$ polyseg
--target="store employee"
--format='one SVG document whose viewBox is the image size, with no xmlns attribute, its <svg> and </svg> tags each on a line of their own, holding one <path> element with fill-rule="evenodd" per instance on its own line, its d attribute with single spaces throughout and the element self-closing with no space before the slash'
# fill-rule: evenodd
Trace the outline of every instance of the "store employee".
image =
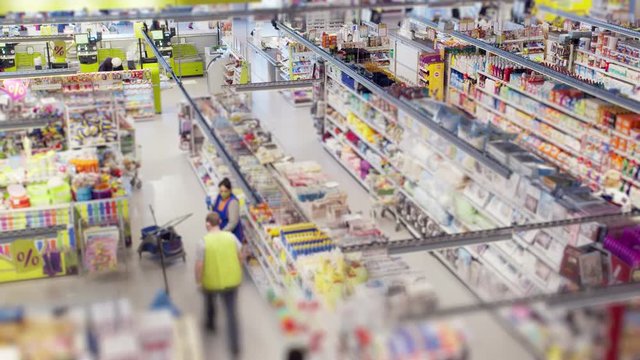
<svg viewBox="0 0 640 360">
<path fill-rule="evenodd" d="M 221 220 L 220 228 L 224 231 L 232 232 L 242 243 L 244 241 L 242 225 L 240 222 L 240 208 L 239 201 L 232 192 L 232 186 L 230 181 L 228 178 L 224 178 L 219 184 L 219 191 L 214 203 L 212 205 L 209 197 L 207 200 L 210 210 L 218 214 Z"/>
</svg>

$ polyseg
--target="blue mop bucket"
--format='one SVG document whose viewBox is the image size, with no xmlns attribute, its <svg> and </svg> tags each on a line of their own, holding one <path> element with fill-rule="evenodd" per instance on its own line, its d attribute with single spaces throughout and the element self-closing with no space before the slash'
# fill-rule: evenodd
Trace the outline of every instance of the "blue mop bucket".
<svg viewBox="0 0 640 360">
<path fill-rule="evenodd" d="M 157 253 L 158 249 L 157 244 L 152 242 L 147 242 L 149 243 L 143 243 L 142 247 L 140 250 L 143 252 L 149 252 L 154 254 Z M 156 232 L 159 228 L 157 225 L 153 225 L 141 229 L 141 236 L 143 240 L 148 236 Z"/>
<path fill-rule="evenodd" d="M 149 235 L 157 231 L 160 228 L 156 225 L 152 225 L 141 229 L 141 237 L 144 238 Z"/>
</svg>

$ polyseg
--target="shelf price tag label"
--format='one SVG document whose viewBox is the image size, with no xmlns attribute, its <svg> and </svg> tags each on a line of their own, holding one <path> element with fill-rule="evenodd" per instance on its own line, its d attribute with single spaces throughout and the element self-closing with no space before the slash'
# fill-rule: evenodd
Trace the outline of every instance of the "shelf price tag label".
<svg viewBox="0 0 640 360">
<path fill-rule="evenodd" d="M 25 98 L 27 93 L 28 85 L 28 80 L 24 81 L 19 79 L 8 79 L 3 81 L 3 86 L 1 90 L 8 94 L 12 101 L 19 101 Z"/>
<path fill-rule="evenodd" d="M 11 252 L 13 256 L 14 264 L 18 273 L 30 272 L 41 268 L 41 258 L 33 240 L 17 240 L 11 244 Z"/>
</svg>

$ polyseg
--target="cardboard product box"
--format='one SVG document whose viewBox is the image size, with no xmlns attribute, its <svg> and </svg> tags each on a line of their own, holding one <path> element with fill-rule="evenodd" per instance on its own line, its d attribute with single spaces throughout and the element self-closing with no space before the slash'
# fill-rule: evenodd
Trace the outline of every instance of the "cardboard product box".
<svg viewBox="0 0 640 360">
<path fill-rule="evenodd" d="M 610 284 L 628 283 L 631 279 L 632 268 L 624 261 L 614 254 L 610 253 L 609 255 L 610 269 Z"/>
<path fill-rule="evenodd" d="M 427 65 L 428 79 L 428 84 L 429 94 L 430 98 L 440 101 L 444 101 L 444 72 L 445 70 L 443 62 L 439 62 L 435 63 L 431 63 Z"/>
<path fill-rule="evenodd" d="M 615 121 L 616 129 L 627 136 L 631 133 L 631 129 L 635 129 L 640 128 L 640 115 L 633 113 L 628 113 L 624 114 L 618 114 Z"/>
</svg>

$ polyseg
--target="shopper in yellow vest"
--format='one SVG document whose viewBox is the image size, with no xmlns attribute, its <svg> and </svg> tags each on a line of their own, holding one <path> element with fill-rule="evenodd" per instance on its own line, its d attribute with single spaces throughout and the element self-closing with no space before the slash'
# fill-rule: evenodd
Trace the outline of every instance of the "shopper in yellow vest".
<svg viewBox="0 0 640 360">
<path fill-rule="evenodd" d="M 216 213 L 209 213 L 206 218 L 206 227 L 208 232 L 198 244 L 195 270 L 196 282 L 201 286 L 205 296 L 205 302 L 207 314 L 207 329 L 215 333 L 215 297 L 221 297 L 223 301 L 227 315 L 227 322 L 229 333 L 229 344 L 231 353 L 235 358 L 239 353 L 239 339 L 236 309 L 238 288 L 242 281 L 241 250 L 242 245 L 233 233 L 220 230 L 220 216 Z"/>
</svg>

